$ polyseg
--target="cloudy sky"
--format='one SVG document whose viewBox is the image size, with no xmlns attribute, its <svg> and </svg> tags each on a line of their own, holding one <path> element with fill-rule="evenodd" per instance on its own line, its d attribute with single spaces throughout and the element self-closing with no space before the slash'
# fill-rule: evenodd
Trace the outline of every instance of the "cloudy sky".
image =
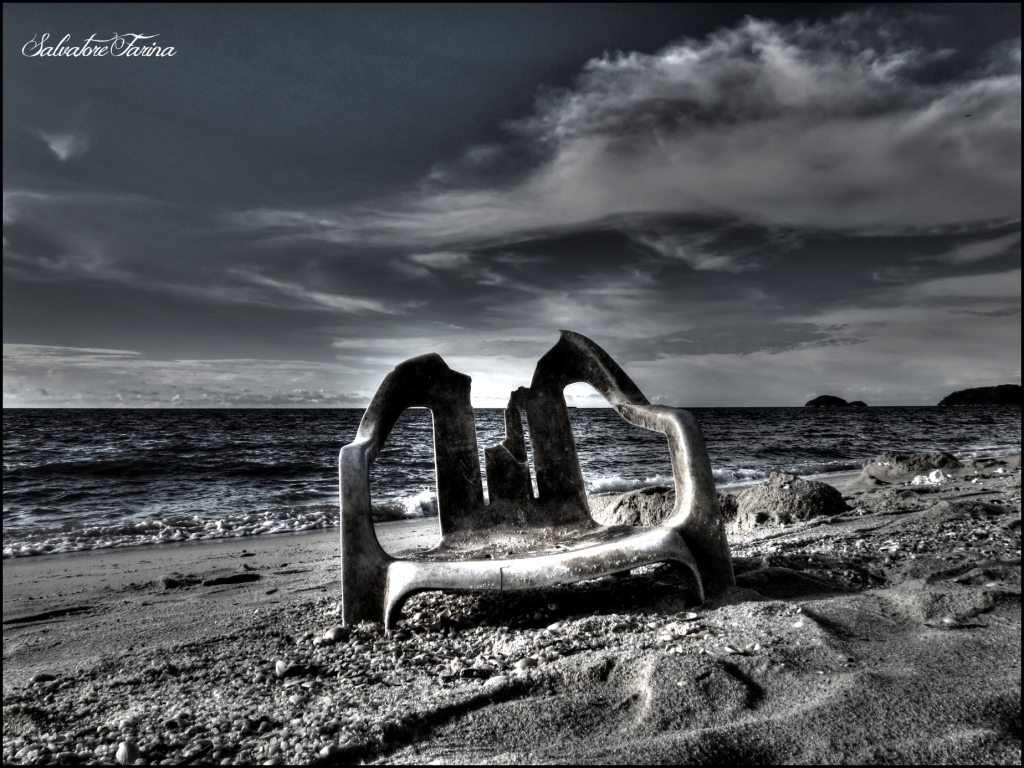
<svg viewBox="0 0 1024 768">
<path fill-rule="evenodd" d="M 339 6 L 3 5 L 4 406 L 362 406 L 394 364 L 433 350 L 473 379 L 476 407 L 500 407 L 565 328 L 588 335 L 618 360 L 653 402 L 687 406 L 798 405 L 821 393 L 881 404 L 932 404 L 955 388 L 1020 382 L 1021 126 L 1020 5 Z M 135 44 L 173 46 L 174 56 L 31 56 L 43 35 L 71 46 L 121 35 L 158 35 Z M 568 390 L 577 406 L 600 404 L 587 386 Z"/>
</svg>

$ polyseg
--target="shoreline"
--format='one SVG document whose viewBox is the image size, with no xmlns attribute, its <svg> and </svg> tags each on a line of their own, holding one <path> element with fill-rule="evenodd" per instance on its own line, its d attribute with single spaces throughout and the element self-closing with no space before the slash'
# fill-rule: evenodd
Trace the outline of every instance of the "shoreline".
<svg viewBox="0 0 1024 768">
<path fill-rule="evenodd" d="M 147 764 L 169 764 L 199 754 L 204 762 L 250 763 L 427 762 L 660 762 L 686 759 L 723 762 L 1020 762 L 1020 470 L 1011 468 L 953 480 L 942 487 L 859 487 L 852 472 L 832 479 L 853 508 L 841 516 L 729 535 L 738 586 L 716 590 L 702 607 L 670 570 L 654 565 L 625 578 L 606 578 L 533 593 L 423 593 L 411 599 L 395 632 L 387 636 L 374 624 L 345 628 L 332 646 L 321 635 L 338 623 L 338 529 L 116 548 L 4 560 L 4 761 L 31 764 L 81 762 L 110 765 L 122 740 L 136 745 Z M 376 524 L 381 543 L 395 556 L 432 545 L 438 534 L 436 517 Z"/>
<path fill-rule="evenodd" d="M 161 550 L 171 548 L 234 542 L 257 542 L 273 540 L 277 538 L 338 536 L 340 525 L 301 531 L 289 531 L 190 539 L 175 541 L 157 541 L 148 543 L 107 546 L 63 552 L 49 552 L 3 557 L 3 564 L 34 560 L 40 558 L 59 558 L 125 551 Z M 837 473 L 800 475 L 805 479 L 825 482 L 843 491 L 861 471 L 845 470 Z M 437 522 L 437 515 L 378 521 L 374 523 L 375 528 L 382 531 L 381 526 L 428 524 Z M 764 479 L 717 486 L 719 491 L 735 493 L 761 483 Z M 1010 458 L 1019 454 L 992 455 L 995 459 Z M 617 491 L 608 492 L 603 491 L 596 495 L 605 496 L 621 492 Z"/>
</svg>

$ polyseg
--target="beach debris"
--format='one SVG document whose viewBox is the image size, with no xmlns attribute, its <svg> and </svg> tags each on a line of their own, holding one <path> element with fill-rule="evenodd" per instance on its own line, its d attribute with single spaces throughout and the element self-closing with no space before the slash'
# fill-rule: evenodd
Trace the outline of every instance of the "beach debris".
<svg viewBox="0 0 1024 768">
<path fill-rule="evenodd" d="M 946 474 L 941 469 L 937 469 L 926 475 L 919 475 L 914 477 L 910 482 L 911 485 L 938 485 L 946 482 L 952 478 L 952 475 Z"/>
<path fill-rule="evenodd" d="M 115 756 L 116 761 L 123 765 L 134 765 L 136 760 L 141 757 L 141 753 L 138 747 L 133 741 L 121 741 L 118 747 Z"/>
<path fill-rule="evenodd" d="M 927 478 L 937 470 L 948 471 L 962 468 L 963 464 L 950 454 L 941 451 L 927 453 L 921 452 L 886 452 L 868 462 L 858 479 L 863 481 L 872 480 L 887 484 L 908 482 L 919 485 L 913 481 L 919 476 Z"/>
<path fill-rule="evenodd" d="M 703 602 L 705 581 L 735 585 L 729 549 L 703 434 L 692 414 L 677 408 L 652 405 L 625 373 L 593 340 L 564 330 L 557 344 L 538 361 L 530 386 L 512 391 L 505 412 L 505 440 L 483 449 L 489 501 L 485 506 L 469 377 L 450 369 L 438 354 L 428 354 L 402 362 L 384 380 L 364 413 L 356 439 L 341 450 L 342 623 L 377 622 L 389 631 L 410 594 L 425 590 L 521 590 L 545 588 L 622 573 L 660 563 L 674 563 Z M 601 528 L 590 511 L 564 395 L 565 386 L 578 382 L 588 383 L 601 393 L 627 422 L 668 436 L 675 487 L 686 490 L 652 527 L 619 525 Z M 437 506 L 442 534 L 441 546 L 407 560 L 390 558 L 381 548 L 374 533 L 369 481 L 370 467 L 403 410 L 424 406 L 432 411 Z M 526 428 L 529 432 L 532 466 L 527 455 Z M 562 624 L 556 620 L 548 629 L 553 632 Z M 516 531 L 510 546 L 508 530 Z"/>
<path fill-rule="evenodd" d="M 749 643 L 741 647 L 733 644 L 726 644 L 723 646 L 724 652 L 728 655 L 740 655 L 749 656 L 763 649 L 760 643 L 754 642 L 753 643 Z"/>
</svg>

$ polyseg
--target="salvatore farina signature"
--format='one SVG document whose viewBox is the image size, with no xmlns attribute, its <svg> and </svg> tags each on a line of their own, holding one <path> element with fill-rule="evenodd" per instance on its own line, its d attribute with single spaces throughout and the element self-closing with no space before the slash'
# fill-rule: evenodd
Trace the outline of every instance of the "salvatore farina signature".
<svg viewBox="0 0 1024 768">
<path fill-rule="evenodd" d="M 27 57 L 101 57 L 108 56 L 121 57 L 144 56 L 170 57 L 176 55 L 174 46 L 160 46 L 154 43 L 144 43 L 159 35 L 123 34 L 115 34 L 107 39 L 98 39 L 95 34 L 91 35 L 80 45 L 69 45 L 70 35 L 66 34 L 58 43 L 46 45 L 50 37 L 49 33 L 43 33 L 41 37 L 35 36 L 22 47 L 22 54 Z"/>
</svg>

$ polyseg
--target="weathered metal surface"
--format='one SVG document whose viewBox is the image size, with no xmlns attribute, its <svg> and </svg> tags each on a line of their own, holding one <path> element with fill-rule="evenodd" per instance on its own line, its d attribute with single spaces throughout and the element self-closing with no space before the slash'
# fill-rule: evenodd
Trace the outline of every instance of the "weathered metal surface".
<svg viewBox="0 0 1024 768">
<path fill-rule="evenodd" d="M 365 412 L 355 440 L 340 451 L 342 587 L 343 622 L 380 621 L 390 626 L 408 595 L 426 589 L 530 589 L 593 578 L 660 562 L 675 562 L 692 573 L 698 593 L 703 595 L 703 581 L 734 584 L 731 560 L 706 448 L 697 422 L 684 410 L 651 404 L 618 365 L 590 339 L 564 330 L 557 344 L 539 360 L 530 387 L 513 391 L 505 412 L 506 440 L 484 449 L 490 504 L 484 504 L 468 376 L 452 371 L 436 353 L 404 361 L 387 376 Z M 673 516 L 659 527 L 600 526 L 591 518 L 563 391 L 566 385 L 585 381 L 603 395 L 626 421 L 667 435 L 675 480 L 676 506 Z M 442 540 L 438 548 L 408 560 L 395 560 L 382 550 L 373 531 L 368 470 L 402 411 L 410 407 L 429 407 L 433 416 L 437 501 Z M 528 426 L 538 493 L 533 493 L 522 418 Z"/>
</svg>

